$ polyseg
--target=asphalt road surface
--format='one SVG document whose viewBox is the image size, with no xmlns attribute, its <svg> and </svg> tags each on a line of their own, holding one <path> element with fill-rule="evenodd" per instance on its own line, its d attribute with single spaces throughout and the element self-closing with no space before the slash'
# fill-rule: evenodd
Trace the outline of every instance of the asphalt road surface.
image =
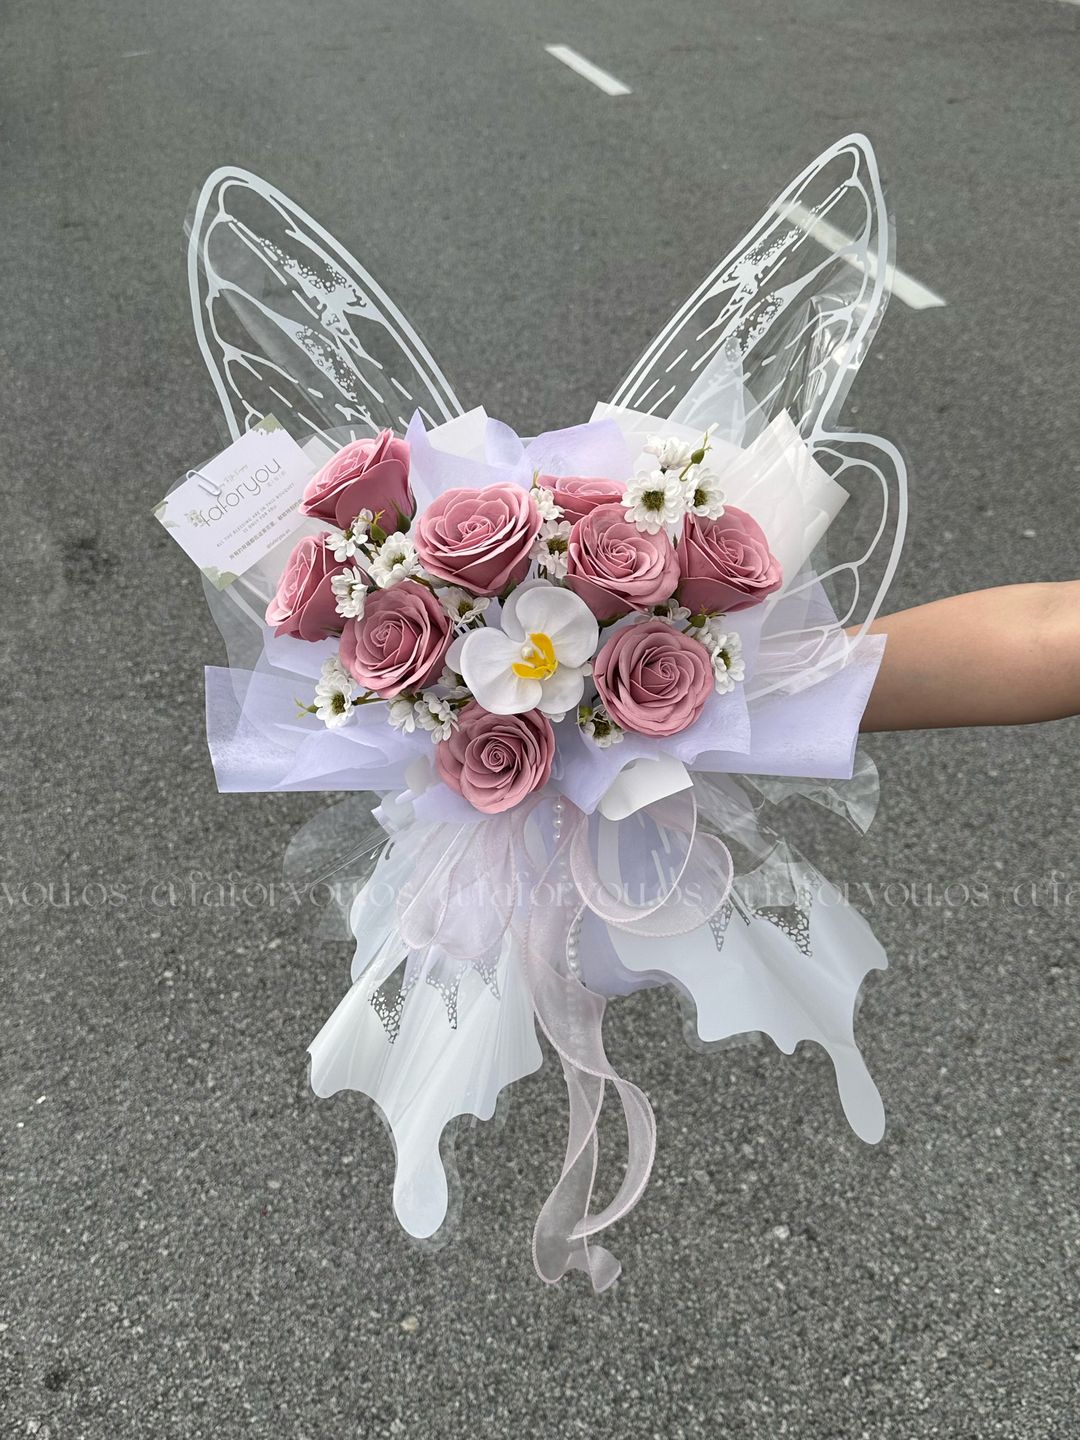
<svg viewBox="0 0 1080 1440">
<path fill-rule="evenodd" d="M 917 311 L 895 299 L 845 416 L 902 443 L 912 463 L 913 522 L 893 605 L 1000 582 L 1075 577 L 1080 527 L 1077 325 L 1080 6 L 1046 0 L 805 0 L 753 6 L 726 0 L 442 0 L 258 0 L 8 0 L 0 17 L 0 411 L 2 487 L 3 975 L 0 1017 L 0 1407 L 4 1436 L 73 1437 L 699 1437 L 1071 1437 L 1080 1432 L 1077 1282 L 1078 721 L 1026 730 L 876 738 L 885 800 L 868 840 L 822 832 L 831 870 L 861 884 L 892 967 L 869 982 L 857 1028 L 890 1114 L 886 1140 L 868 1149 L 846 1131 L 824 1053 L 745 1046 L 706 1058 L 688 1050 L 671 996 L 654 992 L 614 1006 L 607 1029 L 612 1056 L 655 1100 L 661 1139 L 653 1187 L 614 1240 L 626 1274 L 599 1300 L 578 1277 L 548 1290 L 531 1274 L 530 1225 L 562 1158 L 565 1094 L 552 1067 L 517 1087 L 505 1123 L 462 1131 L 456 1153 L 467 1197 L 454 1243 L 434 1254 L 412 1247 L 392 1220 L 390 1141 L 361 1097 L 318 1102 L 308 1092 L 304 1048 L 347 984 L 348 947 L 316 938 L 316 916 L 288 905 L 221 903 L 214 888 L 228 876 L 269 885 L 291 832 L 322 803 L 313 796 L 217 796 L 203 741 L 201 666 L 222 654 L 192 567 L 149 514 L 175 476 L 219 445 L 213 392 L 192 338 L 180 231 L 191 193 L 217 164 L 240 163 L 269 177 L 357 251 L 421 329 L 461 397 L 529 430 L 584 417 L 703 273 L 814 153 L 855 128 L 875 139 L 897 218 L 897 264 L 947 304 Z M 566 44 L 630 89 L 613 96 L 545 51 Z"/>
</svg>

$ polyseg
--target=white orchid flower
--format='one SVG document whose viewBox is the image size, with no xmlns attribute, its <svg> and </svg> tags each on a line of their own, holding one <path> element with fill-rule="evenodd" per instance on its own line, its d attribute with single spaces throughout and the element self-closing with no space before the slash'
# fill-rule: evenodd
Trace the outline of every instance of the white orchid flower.
<svg viewBox="0 0 1080 1440">
<path fill-rule="evenodd" d="M 585 602 L 573 592 L 538 580 L 519 587 L 503 605 L 500 630 L 492 627 L 475 630 L 456 641 L 448 657 L 449 667 L 461 675 L 476 701 L 488 712 L 504 715 L 517 714 L 536 709 L 552 717 L 562 717 L 579 703 L 599 635 L 598 623 Z"/>
</svg>

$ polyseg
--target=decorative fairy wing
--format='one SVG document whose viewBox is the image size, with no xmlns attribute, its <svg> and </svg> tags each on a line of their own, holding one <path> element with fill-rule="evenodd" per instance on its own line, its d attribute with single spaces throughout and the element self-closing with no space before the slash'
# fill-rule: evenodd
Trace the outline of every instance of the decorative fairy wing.
<svg viewBox="0 0 1080 1440">
<path fill-rule="evenodd" d="M 615 404 L 694 424 L 702 417 L 730 411 L 732 391 L 745 386 L 744 402 L 756 416 L 760 429 L 785 408 L 808 440 L 832 424 L 886 306 L 891 236 L 875 155 L 867 138 L 853 134 L 833 145 L 802 172 L 773 203 L 755 227 L 694 291 L 632 367 L 612 399 Z"/>
<path fill-rule="evenodd" d="M 783 841 L 758 868 L 736 880 L 730 901 L 704 926 L 665 950 L 660 961 L 654 946 L 638 937 L 611 932 L 619 958 L 632 974 L 637 971 L 672 981 L 695 1004 L 698 1037 L 709 1044 L 750 1032 L 768 1033 L 782 1051 L 791 1053 L 802 1040 L 816 1040 L 831 1056 L 843 1110 L 853 1130 L 865 1141 L 875 1144 L 885 1131 L 882 1101 L 854 1039 L 854 1016 L 862 983 L 870 970 L 887 968 L 887 957 L 863 917 L 846 904 L 840 892 Z"/>
<path fill-rule="evenodd" d="M 471 1114 L 482 1120 L 492 1119 L 502 1089 L 538 1069 L 542 1061 L 529 995 L 516 962 L 507 953 L 487 981 L 470 965 L 445 978 L 434 972 L 419 980 L 401 979 L 401 960 L 389 955 L 355 981 L 310 1047 L 312 1088 L 322 1097 L 347 1089 L 366 1093 L 379 1107 L 392 1132 L 396 1151 L 395 1212 L 406 1231 L 422 1239 L 434 1234 L 446 1220 L 449 1198 L 445 1158 L 440 1145 L 445 1127 L 457 1116 Z"/>
<path fill-rule="evenodd" d="M 433 425 L 462 414 L 462 407 L 436 363 L 404 315 L 363 266 L 318 223 L 272 185 L 245 170 L 222 167 L 206 180 L 189 223 L 189 285 L 196 333 L 234 438 L 270 412 L 301 442 L 334 431 L 337 443 L 392 427 L 402 434 L 414 409 Z"/>
<path fill-rule="evenodd" d="M 867 627 L 879 610 L 898 563 L 906 522 L 906 467 L 896 448 L 875 436 L 835 433 L 839 410 L 883 314 L 888 297 L 892 237 L 875 155 L 867 138 L 852 134 L 830 147 L 787 187 L 745 239 L 714 269 L 654 339 L 618 389 L 613 403 L 703 428 L 718 422 L 721 434 L 744 444 L 755 441 L 786 410 L 817 461 L 851 497 L 829 528 L 826 560 L 818 556 L 817 575 L 788 586 L 788 597 L 821 582 L 842 625 Z M 801 670 L 817 663 L 815 645 L 836 633 L 831 615 L 826 625 L 790 633 Z"/>
<path fill-rule="evenodd" d="M 879 612 L 898 565 L 906 530 L 908 507 L 906 464 L 898 448 L 880 437 L 858 433 L 823 433 L 813 441 L 813 458 L 851 497 L 833 520 L 815 560 L 815 574 L 795 582 L 786 592 L 791 598 L 817 584 L 823 585 L 840 626 L 857 627 L 864 632 Z M 831 618 L 821 632 L 822 637 L 835 631 Z"/>
<path fill-rule="evenodd" d="M 449 1199 L 443 1132 L 452 1120 L 467 1113 L 485 1121 L 493 1117 L 500 1091 L 542 1064 L 529 990 L 512 945 L 508 907 L 513 887 L 513 865 L 505 827 L 497 825 L 489 837 L 482 826 L 410 826 L 382 853 L 370 883 L 355 894 L 348 925 L 356 939 L 352 986 L 310 1046 L 312 1087 L 321 1097 L 347 1089 L 367 1094 L 379 1107 L 392 1132 L 396 1151 L 395 1210 L 405 1230 L 417 1237 L 429 1237 L 445 1223 Z M 318 851 L 334 849 L 338 820 L 309 826 L 313 838 L 301 848 L 323 874 Z M 348 828 L 349 812 L 341 811 L 341 822 Z"/>
</svg>

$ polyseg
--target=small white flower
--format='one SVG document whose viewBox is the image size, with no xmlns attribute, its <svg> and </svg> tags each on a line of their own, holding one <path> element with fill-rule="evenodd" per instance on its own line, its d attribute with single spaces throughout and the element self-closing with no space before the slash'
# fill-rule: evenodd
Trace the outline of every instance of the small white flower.
<svg viewBox="0 0 1080 1440">
<path fill-rule="evenodd" d="M 346 618 L 359 618 L 363 613 L 367 594 L 368 578 L 359 568 L 354 567 L 346 569 L 332 579 L 332 589 L 336 599 L 336 609 L 338 614 Z"/>
<path fill-rule="evenodd" d="M 416 723 L 425 730 L 430 732 L 434 743 L 448 740 L 457 725 L 456 713 L 449 703 L 433 691 L 425 691 L 415 705 L 415 713 Z"/>
<path fill-rule="evenodd" d="M 551 579 L 561 579 L 566 576 L 568 567 L 568 545 L 572 527 L 569 522 L 561 520 L 545 521 L 540 531 L 530 556 L 537 564 L 539 572 Z"/>
<path fill-rule="evenodd" d="M 583 734 L 600 748 L 607 748 L 622 741 L 625 733 L 610 717 L 598 701 L 594 706 L 583 705 L 579 708 L 578 722 Z"/>
<path fill-rule="evenodd" d="M 438 597 L 457 628 L 463 630 L 479 620 L 492 602 L 489 597 L 478 597 L 458 587 L 451 586 L 438 590 Z"/>
<path fill-rule="evenodd" d="M 370 527 L 374 520 L 373 512 L 365 509 L 344 529 L 330 526 L 325 537 L 325 544 L 332 550 L 335 560 L 341 562 L 352 558 L 364 548 L 368 540 Z"/>
<path fill-rule="evenodd" d="M 532 497 L 541 516 L 544 521 L 560 521 L 564 517 L 561 507 L 556 503 L 553 492 L 547 485 L 534 484 L 531 490 Z"/>
<path fill-rule="evenodd" d="M 316 716 L 329 728 L 338 728 L 348 722 L 352 715 L 355 683 L 338 658 L 334 657 L 324 662 L 316 687 L 314 700 Z"/>
<path fill-rule="evenodd" d="M 723 662 L 729 679 L 736 684 L 745 680 L 746 672 L 742 649 L 742 640 L 737 632 L 730 631 L 718 645 L 715 654 L 715 663 Z"/>
<path fill-rule="evenodd" d="M 389 536 L 373 554 L 371 565 L 371 576 L 379 588 L 388 588 L 405 579 L 414 577 L 420 573 L 421 569 L 413 542 L 405 535 L 396 533 Z"/>
<path fill-rule="evenodd" d="M 470 697 L 470 693 L 467 687 L 460 683 L 459 677 L 450 669 L 444 669 L 438 683 L 444 694 L 444 698 L 451 700 L 465 699 Z"/>
<path fill-rule="evenodd" d="M 685 494 L 685 504 L 687 512 L 703 518 L 718 519 L 724 512 L 724 493 L 720 487 L 718 476 L 703 465 L 693 465 L 689 471 L 684 482 Z"/>
<path fill-rule="evenodd" d="M 715 616 L 707 619 L 703 627 L 696 627 L 691 633 L 708 649 L 712 660 L 716 689 L 721 695 L 734 689 L 736 684 L 745 680 L 745 663 L 743 658 L 741 637 L 736 631 L 724 631 L 724 616 Z"/>
<path fill-rule="evenodd" d="M 641 530 L 654 535 L 666 527 L 680 523 L 686 512 L 686 499 L 685 488 L 676 471 L 657 470 L 635 476 L 628 482 L 623 503 L 629 519 Z"/>
<path fill-rule="evenodd" d="M 648 437 L 644 448 L 644 452 L 655 457 L 661 470 L 682 471 L 690 464 L 694 448 L 690 443 L 672 436 L 653 435 Z"/>
<path fill-rule="evenodd" d="M 703 623 L 694 629 L 695 636 L 712 651 L 722 644 L 727 637 L 726 618 L 723 614 L 705 615 Z M 735 633 L 734 639 L 741 652 L 741 638 Z"/>
<path fill-rule="evenodd" d="M 682 625 L 690 618 L 691 612 L 688 608 L 679 604 L 673 597 L 659 606 L 654 607 L 652 616 L 643 611 L 640 617 L 643 621 L 652 618 L 659 618 L 673 625 Z"/>
<path fill-rule="evenodd" d="M 332 553 L 335 560 L 341 563 L 355 554 L 355 547 L 348 532 L 336 527 L 329 527 L 323 536 L 324 544 Z"/>
<path fill-rule="evenodd" d="M 338 656 L 333 656 L 323 662 L 317 687 L 339 685 L 354 686 L 353 679 Z"/>
<path fill-rule="evenodd" d="M 551 718 L 561 718 L 580 702 L 599 634 L 597 621 L 583 600 L 570 590 L 536 579 L 517 588 L 502 607 L 500 626 L 472 630 L 451 645 L 447 664 L 461 676 L 478 703 L 491 713 L 502 715 L 520 714 L 538 708 Z"/>
<path fill-rule="evenodd" d="M 414 701 L 407 698 L 400 696 L 389 702 L 387 713 L 388 720 L 392 727 L 406 734 L 411 734 L 416 728 L 417 721 Z"/>
</svg>

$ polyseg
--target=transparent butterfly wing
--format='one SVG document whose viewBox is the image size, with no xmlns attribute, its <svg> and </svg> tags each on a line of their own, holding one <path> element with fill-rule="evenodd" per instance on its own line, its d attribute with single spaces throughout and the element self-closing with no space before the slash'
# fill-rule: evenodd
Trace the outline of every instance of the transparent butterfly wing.
<svg viewBox="0 0 1080 1440">
<path fill-rule="evenodd" d="M 824 1048 L 832 1060 L 841 1103 L 852 1130 L 868 1143 L 876 1143 L 884 1133 L 885 1117 L 881 1098 L 855 1040 L 854 1023 L 863 983 L 870 971 L 886 969 L 888 959 L 866 921 L 807 860 L 782 841 L 756 869 L 737 878 L 729 903 L 706 925 L 661 950 L 641 937 L 611 931 L 611 940 L 627 972 L 667 980 L 694 1003 L 696 1037 L 708 1047 L 744 1034 L 767 1033 L 784 1053 L 792 1053 L 802 1041 L 812 1040 Z"/>
<path fill-rule="evenodd" d="M 457 1116 L 492 1119 L 501 1091 L 542 1064 L 530 994 L 511 933 L 504 924 L 497 948 L 471 963 L 449 953 L 440 942 L 454 940 L 455 924 L 439 925 L 439 940 L 421 953 L 410 951 L 400 921 L 430 899 L 437 914 L 450 915 L 457 898 L 453 860 L 478 863 L 487 843 L 480 832 L 463 841 L 460 826 L 430 827 L 415 825 L 401 832 L 380 858 L 371 883 L 356 893 L 348 923 L 356 940 L 352 986 L 310 1046 L 312 1087 L 322 1097 L 347 1089 L 366 1094 L 377 1104 L 393 1135 L 396 1153 L 395 1210 L 407 1232 L 422 1239 L 433 1235 L 446 1222 L 452 1186 L 446 1170 L 451 1159 L 443 1134 Z M 493 899 L 500 883 L 497 868 L 492 874 L 492 904 L 479 907 L 478 926 L 498 908 Z M 321 823 L 313 835 L 316 855 L 338 824 Z M 416 906 L 401 904 L 411 887 Z"/>
<path fill-rule="evenodd" d="M 891 236 L 875 155 L 865 136 L 851 135 L 833 145 L 804 170 L 772 204 L 754 228 L 703 281 L 649 345 L 618 388 L 612 403 L 694 423 L 694 412 L 727 386 L 741 380 L 762 425 L 785 408 L 807 439 L 832 424 L 885 308 Z"/>
<path fill-rule="evenodd" d="M 891 265 L 892 233 L 874 151 L 866 137 L 851 134 L 817 157 L 774 201 L 757 225 L 704 280 L 646 349 L 617 390 L 612 403 L 701 427 L 715 423 L 745 445 L 786 410 L 818 461 L 851 496 L 829 530 L 825 552 L 815 556 L 816 576 L 795 581 L 788 594 L 821 582 L 842 625 L 866 628 L 878 612 L 898 564 L 907 515 L 906 466 L 896 447 L 874 436 L 836 430 L 840 408 L 885 310 Z M 813 665 L 816 639 L 825 644 L 836 628 L 810 623 L 791 638 L 798 668 Z"/>
<path fill-rule="evenodd" d="M 408 320 L 358 260 L 309 215 L 273 186 L 248 171 L 228 167 L 213 172 L 198 195 L 189 224 L 188 272 L 193 318 L 198 341 L 234 439 L 270 412 L 302 443 L 319 434 L 336 444 L 390 427 L 402 433 L 417 408 L 432 425 L 462 414 L 462 408 L 444 375 Z"/>
<path fill-rule="evenodd" d="M 812 445 L 814 460 L 848 496 L 804 568 L 790 580 L 765 615 L 757 649 L 754 674 L 747 682 L 747 699 L 754 702 L 774 693 L 805 690 L 854 663 L 866 648 L 854 649 L 881 608 L 899 564 L 908 513 L 906 470 L 901 453 L 887 441 L 860 432 L 823 433 Z"/>
<path fill-rule="evenodd" d="M 785 593 L 790 601 L 819 586 L 823 589 L 834 614 L 808 627 L 826 647 L 838 624 L 863 634 L 880 611 L 899 564 L 908 517 L 907 473 L 903 456 L 893 444 L 877 436 L 851 432 L 822 433 L 813 444 L 814 458 L 851 496 L 840 511 L 813 558 L 814 573 L 798 579 Z"/>
</svg>

